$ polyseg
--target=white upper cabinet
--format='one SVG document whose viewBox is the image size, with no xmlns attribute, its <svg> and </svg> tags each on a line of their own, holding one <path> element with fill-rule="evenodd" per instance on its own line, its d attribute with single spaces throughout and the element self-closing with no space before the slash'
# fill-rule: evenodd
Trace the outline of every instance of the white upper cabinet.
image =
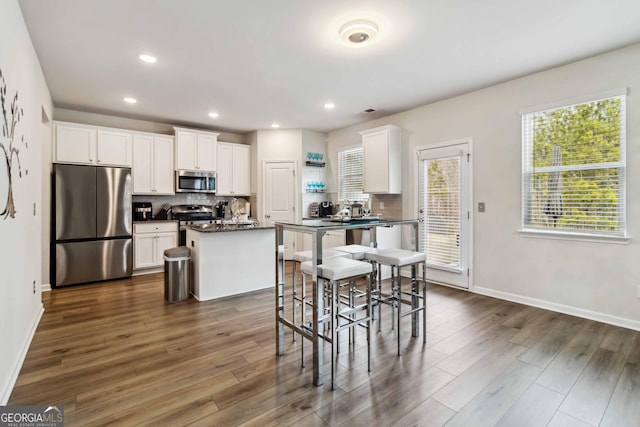
<svg viewBox="0 0 640 427">
<path fill-rule="evenodd" d="M 179 128 L 175 128 L 176 156 L 176 170 L 216 171 L 217 137 L 218 133 L 205 132 Z"/>
<path fill-rule="evenodd" d="M 133 194 L 174 194 L 173 181 L 173 156 L 174 150 L 172 137 L 164 135 L 157 135 L 136 133 L 133 137 Z"/>
<path fill-rule="evenodd" d="M 389 125 L 360 132 L 362 136 L 364 170 L 364 192 L 374 194 L 400 194 L 402 190 L 401 185 L 401 128 Z"/>
<path fill-rule="evenodd" d="M 97 132 L 97 165 L 122 166 L 132 166 L 132 132 L 98 129 Z"/>
<path fill-rule="evenodd" d="M 220 196 L 246 196 L 250 195 L 250 147 L 246 145 L 218 142 L 217 153 L 217 185 L 216 194 Z"/>
<path fill-rule="evenodd" d="M 57 163 L 66 163 L 108 166 L 132 166 L 132 132 L 86 125 L 60 122 L 54 122 L 54 138 L 53 161 Z"/>
<path fill-rule="evenodd" d="M 80 127 L 69 124 L 54 123 L 54 149 L 53 151 L 54 157 L 53 161 L 57 163 L 69 163 L 92 164 L 96 158 L 96 151 L 97 129 L 90 127 Z"/>
</svg>

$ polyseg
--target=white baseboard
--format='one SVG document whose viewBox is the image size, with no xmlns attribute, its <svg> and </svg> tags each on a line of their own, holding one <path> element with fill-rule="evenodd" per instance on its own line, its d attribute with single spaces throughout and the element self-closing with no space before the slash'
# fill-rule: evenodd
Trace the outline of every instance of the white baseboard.
<svg viewBox="0 0 640 427">
<path fill-rule="evenodd" d="M 136 276 L 150 274 L 164 272 L 164 266 L 159 266 L 161 267 L 154 267 L 146 269 L 135 270 L 132 272 L 132 276 Z"/>
<path fill-rule="evenodd" d="M 558 312 L 622 327 L 634 330 L 640 331 L 640 321 L 610 315 L 603 313 L 593 311 L 565 305 L 552 302 L 496 290 L 477 286 L 474 286 L 472 292 L 496 298 L 519 303 L 544 309 Z"/>
<path fill-rule="evenodd" d="M 0 405 L 6 405 L 10 397 L 27 354 L 29 348 L 34 336 L 44 311 L 43 305 L 41 303 L 40 309 L 36 315 L 30 331 L 14 367 L 8 380 L 6 383 L 1 385 L 3 389 L 0 395 Z"/>
<path fill-rule="evenodd" d="M 43 292 L 47 292 L 52 290 L 52 289 L 51 285 L 47 283 L 43 283 L 41 286 L 41 291 Z"/>
</svg>

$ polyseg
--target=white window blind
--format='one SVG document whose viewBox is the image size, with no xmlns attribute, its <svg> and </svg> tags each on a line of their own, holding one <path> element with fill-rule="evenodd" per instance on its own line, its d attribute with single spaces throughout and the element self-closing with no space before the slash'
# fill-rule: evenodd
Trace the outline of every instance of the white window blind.
<svg viewBox="0 0 640 427">
<path fill-rule="evenodd" d="M 340 202 L 351 201 L 360 201 L 369 199 L 368 194 L 363 193 L 363 153 L 362 146 L 341 151 L 338 154 L 338 198 Z"/>
<path fill-rule="evenodd" d="M 523 146 L 522 193 L 523 199 L 523 229 L 528 230 L 559 231 L 580 234 L 626 236 L 625 213 L 625 96 L 621 95 L 540 111 L 522 114 Z"/>
<path fill-rule="evenodd" d="M 421 239 L 421 250 L 427 254 L 427 264 L 432 267 L 445 269 L 456 272 L 460 272 L 461 260 L 460 244 L 461 222 L 461 210 L 460 205 L 461 183 L 460 179 L 461 155 L 456 156 L 428 159 L 422 162 L 424 182 L 421 188 L 420 203 L 425 214 Z"/>
</svg>

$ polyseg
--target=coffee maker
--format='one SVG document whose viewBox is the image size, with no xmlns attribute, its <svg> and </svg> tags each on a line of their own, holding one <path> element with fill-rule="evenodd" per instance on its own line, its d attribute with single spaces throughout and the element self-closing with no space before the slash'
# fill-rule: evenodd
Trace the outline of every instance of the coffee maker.
<svg viewBox="0 0 640 427">
<path fill-rule="evenodd" d="M 148 202 L 133 202 L 133 221 L 148 221 L 152 219 L 152 203 Z"/>
<path fill-rule="evenodd" d="M 329 217 L 333 215 L 333 204 L 332 202 L 324 201 L 319 204 L 318 211 L 319 217 Z"/>
</svg>

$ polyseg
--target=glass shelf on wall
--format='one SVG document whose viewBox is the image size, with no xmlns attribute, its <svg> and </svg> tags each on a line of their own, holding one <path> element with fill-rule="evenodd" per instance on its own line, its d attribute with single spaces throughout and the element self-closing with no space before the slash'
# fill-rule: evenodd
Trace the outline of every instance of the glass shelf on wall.
<svg viewBox="0 0 640 427">
<path fill-rule="evenodd" d="M 325 162 L 307 161 L 305 162 L 306 166 L 319 167 L 325 167 Z"/>
<path fill-rule="evenodd" d="M 325 193 L 326 191 L 326 189 L 312 188 L 307 188 L 306 191 L 308 193 Z"/>
</svg>

